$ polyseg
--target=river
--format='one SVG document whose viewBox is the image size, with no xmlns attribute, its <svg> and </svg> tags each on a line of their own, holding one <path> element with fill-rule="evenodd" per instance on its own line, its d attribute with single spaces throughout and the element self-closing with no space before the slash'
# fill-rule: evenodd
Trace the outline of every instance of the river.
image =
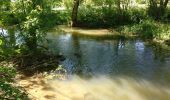
<svg viewBox="0 0 170 100">
<path fill-rule="evenodd" d="M 66 59 L 60 63 L 65 70 L 66 70 L 66 74 L 64 74 L 64 79 L 55 78 L 51 80 L 46 81 L 42 78 L 34 77 L 29 77 L 25 79 L 21 79 L 18 83 L 19 84 L 26 89 L 29 94 L 36 100 L 170 100 L 170 52 L 163 50 L 158 47 L 149 44 L 139 39 L 132 39 L 128 40 L 124 39 L 115 39 L 99 37 L 93 37 L 82 35 L 52 31 L 47 33 L 47 37 L 49 40 L 49 45 L 50 51 L 56 54 L 60 54 L 64 55 Z"/>
<path fill-rule="evenodd" d="M 116 40 L 104 38 L 95 38 L 67 33 L 59 34 L 55 31 L 48 33 L 47 39 L 50 39 L 50 50 L 55 53 L 64 55 L 66 58 L 66 60 L 60 63 L 64 68 L 67 72 L 67 78 L 64 80 L 54 79 L 47 82 L 48 89 L 50 88 L 52 92 L 46 92 L 46 99 L 59 100 L 170 100 L 170 56 L 169 52 L 165 52 L 139 39 L 133 39 L 129 40 L 121 39 L 116 39 Z"/>
</svg>

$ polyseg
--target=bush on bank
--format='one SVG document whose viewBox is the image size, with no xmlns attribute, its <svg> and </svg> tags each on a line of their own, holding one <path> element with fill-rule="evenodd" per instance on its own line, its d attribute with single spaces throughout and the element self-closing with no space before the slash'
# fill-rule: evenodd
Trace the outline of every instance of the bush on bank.
<svg viewBox="0 0 170 100">
<path fill-rule="evenodd" d="M 1 76 L 0 81 L 0 99 L 3 100 L 29 100 L 29 99 L 25 93 L 22 89 L 13 85 L 14 81 L 14 80 L 16 73 L 15 69 L 11 68 L 5 67 L 0 66 L 0 78 Z"/>
</svg>

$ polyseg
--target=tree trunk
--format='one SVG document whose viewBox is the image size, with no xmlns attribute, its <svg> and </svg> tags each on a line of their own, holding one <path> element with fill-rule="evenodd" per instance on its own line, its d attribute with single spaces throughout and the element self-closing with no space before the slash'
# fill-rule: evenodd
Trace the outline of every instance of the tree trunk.
<svg viewBox="0 0 170 100">
<path fill-rule="evenodd" d="M 80 0 L 74 0 L 73 4 L 72 17 L 72 25 L 73 27 L 77 26 L 77 20 L 78 10 L 80 2 Z"/>
<path fill-rule="evenodd" d="M 117 0 L 116 4 L 117 4 L 118 11 L 121 11 L 121 1 L 119 0 Z"/>
<path fill-rule="evenodd" d="M 32 36 L 27 38 L 26 39 L 26 44 L 28 48 L 32 53 L 36 53 L 37 51 L 37 41 L 36 32 L 35 31 L 31 31 L 28 33 Z"/>
<path fill-rule="evenodd" d="M 169 0 L 165 0 L 164 5 L 165 9 L 167 7 Z"/>
<path fill-rule="evenodd" d="M 161 17 L 165 14 L 165 10 L 166 10 L 169 0 L 160 0 L 159 2 L 159 6 L 156 1 L 157 0 L 150 0 L 149 14 L 156 19 L 161 19 Z"/>
<path fill-rule="evenodd" d="M 165 14 L 167 5 L 169 0 L 160 0 L 160 5 L 158 9 L 159 9 L 159 15 L 160 17 L 164 15 Z"/>
<path fill-rule="evenodd" d="M 10 40 L 10 44 L 11 46 L 15 46 L 16 45 L 16 41 L 14 28 L 9 28 L 8 31 L 9 36 Z"/>
</svg>

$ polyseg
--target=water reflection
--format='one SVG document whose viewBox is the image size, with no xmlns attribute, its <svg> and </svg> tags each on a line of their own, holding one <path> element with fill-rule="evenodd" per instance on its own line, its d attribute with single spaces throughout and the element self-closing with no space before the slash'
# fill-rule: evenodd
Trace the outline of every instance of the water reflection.
<svg viewBox="0 0 170 100">
<path fill-rule="evenodd" d="M 149 80 L 163 81 L 167 81 L 170 82 L 170 78 L 166 77 L 170 74 L 170 63 L 169 61 L 170 57 L 166 56 L 165 57 L 165 61 L 160 60 L 159 58 L 155 59 L 155 55 L 154 48 L 151 46 L 145 46 L 144 42 L 140 40 L 119 40 L 95 39 L 68 34 L 56 34 L 55 32 L 53 33 L 48 34 L 48 38 L 52 40 L 52 42 L 50 45 L 51 50 L 56 53 L 62 53 L 67 59 L 63 62 L 62 63 L 65 67 L 69 74 L 76 74 L 80 76 L 87 77 L 101 75 L 118 76 L 122 75 L 131 77 L 136 78 L 143 78 Z"/>
</svg>

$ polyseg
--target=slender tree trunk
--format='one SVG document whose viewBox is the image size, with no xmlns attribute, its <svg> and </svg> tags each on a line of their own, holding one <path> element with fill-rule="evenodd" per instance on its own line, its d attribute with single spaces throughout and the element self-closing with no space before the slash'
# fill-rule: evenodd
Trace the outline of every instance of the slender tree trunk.
<svg viewBox="0 0 170 100">
<path fill-rule="evenodd" d="M 77 21 L 78 9 L 80 4 L 80 0 L 74 0 L 73 4 L 72 17 L 72 25 L 73 27 L 77 26 Z"/>
<path fill-rule="evenodd" d="M 165 14 L 167 5 L 169 0 L 160 0 L 160 5 L 158 9 L 159 9 L 159 16 L 163 16 Z"/>
<path fill-rule="evenodd" d="M 121 10 L 121 1 L 119 0 L 117 0 L 117 7 L 120 12 Z"/>
<path fill-rule="evenodd" d="M 165 9 L 167 7 L 168 3 L 170 0 L 165 0 L 164 5 Z"/>
<path fill-rule="evenodd" d="M 150 5 L 149 10 L 150 11 L 149 14 L 157 19 L 160 19 L 165 13 L 169 0 L 160 0 L 159 2 L 159 6 L 156 1 L 157 0 L 149 0 Z"/>
<path fill-rule="evenodd" d="M 32 53 L 36 53 L 37 51 L 37 41 L 36 32 L 35 31 L 31 31 L 28 33 L 32 36 L 28 38 L 26 38 L 26 44 L 28 48 Z"/>
<path fill-rule="evenodd" d="M 14 28 L 10 28 L 9 27 L 8 32 L 10 38 L 10 42 L 11 46 L 15 46 L 16 42 L 15 33 Z"/>
</svg>

